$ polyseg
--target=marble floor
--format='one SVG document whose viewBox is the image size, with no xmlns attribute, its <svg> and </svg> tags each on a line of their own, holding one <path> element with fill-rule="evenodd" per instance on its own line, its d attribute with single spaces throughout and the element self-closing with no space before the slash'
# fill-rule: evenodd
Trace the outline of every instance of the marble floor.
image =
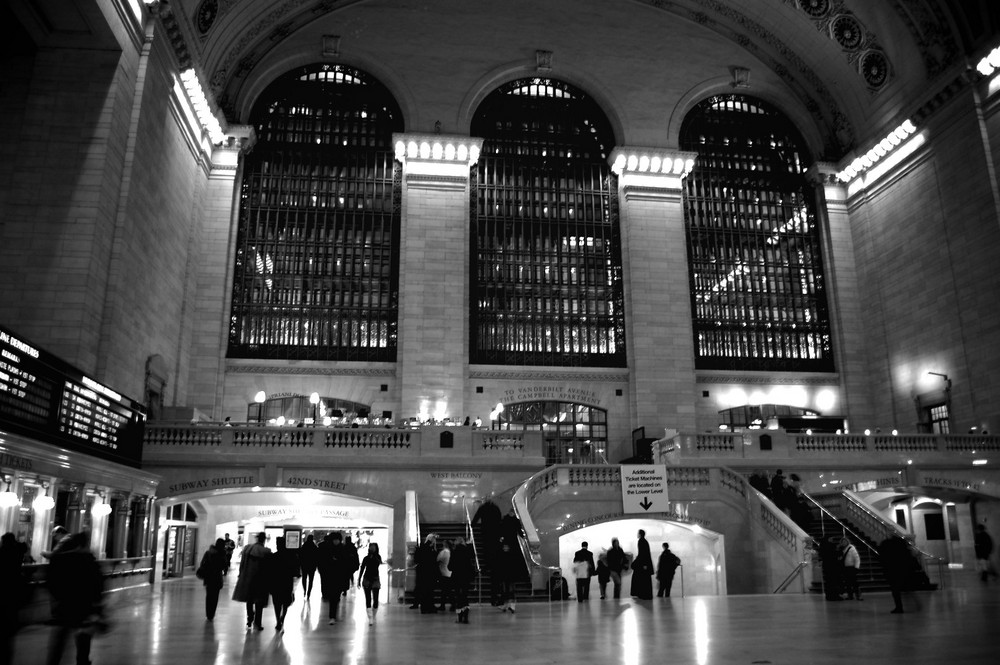
<svg viewBox="0 0 1000 665">
<path fill-rule="evenodd" d="M 244 630 L 245 607 L 227 599 L 226 588 L 214 623 L 204 620 L 202 587 L 194 577 L 167 581 L 155 587 L 109 594 L 114 630 L 94 640 L 93 665 L 229 664 L 304 665 L 335 663 L 504 663 L 529 665 L 555 663 L 643 664 L 647 663 L 778 665 L 865 663 L 921 665 L 997 663 L 996 640 L 1000 622 L 1000 583 L 981 584 L 971 571 L 949 571 L 943 590 L 908 594 L 905 614 L 892 615 L 889 594 L 871 594 L 863 601 L 825 602 L 819 595 L 693 597 L 648 601 L 631 600 L 520 604 L 515 615 L 505 614 L 487 605 L 473 608 L 470 625 L 457 625 L 452 614 L 423 615 L 394 600 L 381 609 L 374 627 L 367 626 L 362 593 L 351 593 L 341 608 L 346 618 L 335 626 L 327 625 L 325 605 L 316 597 L 307 605 L 298 597 L 280 634 L 268 607 L 262 632 Z M 43 664 L 50 627 L 35 624 L 22 630 L 16 638 L 14 665 Z M 62 663 L 74 663 L 71 645 Z"/>
</svg>

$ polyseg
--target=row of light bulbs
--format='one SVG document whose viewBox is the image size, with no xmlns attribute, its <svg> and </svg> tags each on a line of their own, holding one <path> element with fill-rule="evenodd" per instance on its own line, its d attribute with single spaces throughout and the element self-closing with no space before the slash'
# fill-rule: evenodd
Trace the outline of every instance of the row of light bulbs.
<svg viewBox="0 0 1000 665">
<path fill-rule="evenodd" d="M 212 112 L 210 105 L 199 80 L 196 72 L 192 67 L 180 73 L 180 79 L 201 125 L 209 134 L 212 145 L 218 145 L 223 143 L 226 137 L 221 125 L 217 118 Z"/>
<path fill-rule="evenodd" d="M 480 154 L 480 147 L 474 143 L 467 145 L 463 143 L 454 144 L 450 142 L 446 143 L 423 141 L 419 143 L 415 141 L 405 142 L 400 140 L 395 143 L 395 156 L 398 161 L 403 162 L 407 159 L 414 159 L 463 162 L 472 165 L 478 161 Z"/>
<path fill-rule="evenodd" d="M 864 154 L 854 160 L 842 171 L 837 175 L 838 179 L 844 182 L 848 182 L 873 165 L 896 148 L 908 137 L 916 131 L 916 127 L 911 120 L 907 119 L 886 136 L 878 143 Z"/>
<path fill-rule="evenodd" d="M 0 493 L 0 508 L 9 508 L 21 505 L 21 498 L 11 489 L 12 479 L 5 479 L 7 486 L 5 491 Z M 48 494 L 48 484 L 43 484 L 44 492 L 35 497 L 32 503 L 32 508 L 36 510 L 51 510 L 55 505 L 55 499 Z M 112 512 L 111 505 L 102 501 L 100 502 L 95 502 L 90 511 L 92 515 L 96 517 L 105 516 Z"/>
</svg>

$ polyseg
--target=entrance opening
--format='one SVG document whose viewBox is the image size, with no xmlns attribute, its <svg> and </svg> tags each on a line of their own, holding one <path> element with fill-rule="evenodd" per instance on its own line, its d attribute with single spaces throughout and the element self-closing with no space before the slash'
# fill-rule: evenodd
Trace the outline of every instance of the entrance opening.
<svg viewBox="0 0 1000 665">
<path fill-rule="evenodd" d="M 637 552 L 638 530 L 644 529 L 655 569 L 664 543 L 669 543 L 670 550 L 681 559 L 681 567 L 676 569 L 670 594 L 674 597 L 700 595 L 723 595 L 727 594 L 723 535 L 695 525 L 652 519 L 621 519 L 588 526 L 559 537 L 559 567 L 573 589 L 573 555 L 586 542 L 596 561 L 608 552 L 613 538 L 618 538 L 620 545 L 627 555 L 627 561 L 631 562 Z M 626 570 L 622 575 L 621 598 L 630 597 L 631 573 Z M 597 578 L 591 579 L 591 597 L 600 597 Z M 654 574 L 653 593 L 657 593 L 657 582 Z M 609 597 L 613 594 L 610 583 L 607 592 Z"/>
</svg>

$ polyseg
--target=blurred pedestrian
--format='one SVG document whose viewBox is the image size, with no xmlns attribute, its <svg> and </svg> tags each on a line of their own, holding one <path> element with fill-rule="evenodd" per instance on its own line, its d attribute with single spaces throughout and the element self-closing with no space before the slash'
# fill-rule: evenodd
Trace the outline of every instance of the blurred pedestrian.
<svg viewBox="0 0 1000 665">
<path fill-rule="evenodd" d="M 610 579 L 613 585 L 613 598 L 617 599 L 620 598 L 622 583 L 622 575 L 628 567 L 627 555 L 621 547 L 618 538 L 613 538 L 611 546 L 608 551 L 606 557 L 610 575 Z"/>
<path fill-rule="evenodd" d="M 977 524 L 975 528 L 974 537 L 974 544 L 975 554 L 977 561 L 977 569 L 983 582 L 987 582 L 990 576 L 997 577 L 998 573 L 991 560 L 991 556 L 994 548 L 993 540 L 986 530 L 985 525 L 981 524 Z"/>
<path fill-rule="evenodd" d="M 465 543 L 465 539 L 460 535 L 455 542 L 455 546 L 452 550 L 449 565 L 454 594 L 454 601 L 455 611 L 458 616 L 457 623 L 468 624 L 470 610 L 468 597 L 470 585 L 476 574 L 476 567 L 475 554 L 473 548 Z"/>
<path fill-rule="evenodd" d="M 54 626 L 50 640 L 47 661 L 47 665 L 59 665 L 69 636 L 73 633 L 76 647 L 76 664 L 89 665 L 92 638 L 106 623 L 103 612 L 102 597 L 103 577 L 95 558 L 89 549 L 90 535 L 87 531 L 71 535 L 51 553 L 47 576 L 47 586 L 52 599 L 52 622 Z"/>
<path fill-rule="evenodd" d="M 306 600 L 310 598 L 319 559 L 319 551 L 316 543 L 313 534 L 309 534 L 299 551 L 299 561 L 302 579 L 303 592 Z"/>
<path fill-rule="evenodd" d="M 268 559 L 272 553 L 270 549 L 265 546 L 266 535 L 263 531 L 257 534 L 254 543 L 244 547 L 241 556 L 239 575 L 233 594 L 233 600 L 246 603 L 247 629 L 263 630 L 262 622 L 263 610 L 267 605 L 269 592 L 267 571 Z"/>
<path fill-rule="evenodd" d="M 219 538 L 208 549 L 204 554 L 196 571 L 196 576 L 202 580 L 206 590 L 205 605 L 206 620 L 213 621 L 217 609 L 219 597 L 223 584 L 223 576 L 227 565 L 225 543 L 224 538 Z"/>
<path fill-rule="evenodd" d="M 0 597 L 0 665 L 11 665 L 13 654 L 13 642 L 20 623 L 19 611 L 27 600 L 29 589 L 27 581 L 23 574 L 22 567 L 27 547 L 24 543 L 17 540 L 14 534 L 7 532 L 0 539 L 0 587 L 3 591 Z"/>
<path fill-rule="evenodd" d="M 287 549 L 285 537 L 276 537 L 276 550 L 270 558 L 268 569 L 270 594 L 273 605 L 277 631 L 281 633 L 288 608 L 294 601 L 295 578 L 300 575 L 298 557 L 295 551 Z"/>
<path fill-rule="evenodd" d="M 889 585 L 894 607 L 890 612 L 896 614 L 904 612 L 901 593 L 905 588 L 911 568 L 911 557 L 908 542 L 898 535 L 892 535 L 881 542 L 878 549 L 880 561 L 883 569 L 884 575 Z"/>
<path fill-rule="evenodd" d="M 840 541 L 843 581 L 843 589 L 847 595 L 847 599 L 851 599 L 862 600 L 860 589 L 858 582 L 858 572 L 861 562 L 859 552 L 847 537 L 843 537 Z"/>
</svg>

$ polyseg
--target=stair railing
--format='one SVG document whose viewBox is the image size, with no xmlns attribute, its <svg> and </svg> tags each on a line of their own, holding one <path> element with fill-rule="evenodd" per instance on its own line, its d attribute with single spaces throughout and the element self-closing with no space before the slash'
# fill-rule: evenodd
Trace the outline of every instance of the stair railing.
<svg viewBox="0 0 1000 665">
<path fill-rule="evenodd" d="M 841 536 L 852 535 L 855 543 L 862 545 L 867 549 L 876 562 L 880 561 L 878 550 L 870 545 L 867 538 L 857 533 L 846 525 L 811 496 L 804 492 L 800 494 L 820 510 L 821 518 L 821 532 L 823 537 L 826 538 L 826 520 L 829 519 L 837 525 Z M 869 582 L 875 580 L 875 568 L 869 568 L 867 571 L 868 577 L 866 578 Z"/>
<path fill-rule="evenodd" d="M 466 521 L 465 524 L 468 541 L 472 547 L 477 577 L 479 576 L 480 568 L 478 553 L 472 523 L 470 512 L 468 506 L 468 500 L 463 493 L 462 498 Z M 482 583 L 477 583 L 478 595 L 478 602 L 482 605 Z"/>
<path fill-rule="evenodd" d="M 775 594 L 779 594 L 785 591 L 785 590 L 790 584 L 802 571 L 805 567 L 811 563 L 809 560 L 805 560 L 798 563 L 795 567 L 773 592 Z"/>
<path fill-rule="evenodd" d="M 872 509 L 853 491 L 845 489 L 840 493 L 846 502 L 845 512 L 849 518 L 858 522 L 878 533 L 878 543 L 893 535 L 904 537 L 908 535 L 904 529 L 894 522 L 888 520 Z M 910 548 L 918 554 L 923 561 L 933 563 L 937 568 L 940 588 L 944 588 L 944 568 L 947 564 L 947 560 L 920 549 L 911 543 Z M 921 566 L 926 569 L 926 565 Z"/>
</svg>

